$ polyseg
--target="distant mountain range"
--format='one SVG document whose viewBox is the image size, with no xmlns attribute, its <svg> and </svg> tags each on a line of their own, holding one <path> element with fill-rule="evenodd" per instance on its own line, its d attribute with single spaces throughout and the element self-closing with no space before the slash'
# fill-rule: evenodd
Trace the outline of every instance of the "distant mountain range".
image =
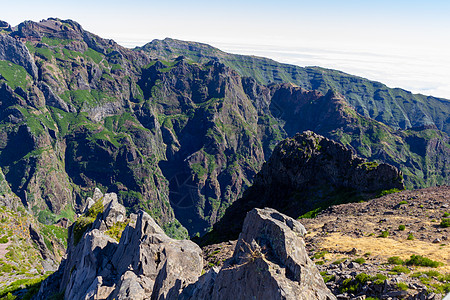
<svg viewBox="0 0 450 300">
<path fill-rule="evenodd" d="M 279 142 L 300 132 L 310 130 L 346 145 L 361 157 L 394 165 L 402 171 L 406 188 L 412 188 L 450 184 L 450 146 L 448 136 L 450 129 L 450 100 L 413 94 L 400 89 L 391 89 L 380 83 L 336 71 L 319 68 L 304 68 L 283 64 L 264 58 L 229 54 L 204 44 L 167 39 L 162 41 L 156 40 L 142 47 L 131 50 L 87 32 L 76 21 L 53 19 L 37 22 L 25 21 L 14 30 L 7 26 L 2 27 L 0 38 L 0 168 L 4 175 L 0 177 L 0 185 L 16 194 L 27 208 L 43 223 L 53 223 L 62 216 L 71 216 L 85 207 L 85 200 L 94 187 L 116 194 L 129 211 L 144 209 L 173 237 L 203 234 L 222 217 L 226 209 L 243 194 Z"/>
<path fill-rule="evenodd" d="M 196 62 L 205 63 L 211 60 L 219 61 L 237 72 L 240 76 L 253 78 L 259 83 L 265 85 L 273 83 L 292 83 L 308 90 L 317 90 L 325 94 L 330 89 L 332 89 L 345 97 L 347 102 L 361 115 L 377 120 L 396 129 L 405 129 L 424 126 L 434 125 L 439 129 L 450 134 L 450 104 L 448 99 L 434 97 L 417 94 L 398 88 L 389 88 L 384 84 L 344 73 L 340 71 L 316 67 L 301 67 L 293 65 L 279 63 L 273 60 L 261 57 L 231 54 L 205 44 L 193 42 L 188 42 L 167 38 L 163 40 L 155 40 L 141 47 L 136 48 L 148 52 L 151 56 L 159 59 L 170 60 L 182 55 Z"/>
</svg>

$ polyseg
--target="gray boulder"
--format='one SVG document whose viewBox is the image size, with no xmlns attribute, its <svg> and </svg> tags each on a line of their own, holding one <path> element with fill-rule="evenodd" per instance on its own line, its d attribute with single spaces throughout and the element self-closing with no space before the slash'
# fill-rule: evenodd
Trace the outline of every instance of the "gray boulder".
<svg viewBox="0 0 450 300">
<path fill-rule="evenodd" d="M 305 243 L 302 237 L 307 232 L 299 222 L 272 209 L 266 208 L 264 209 L 254 209 L 248 213 L 232 258 L 226 262 L 216 276 L 216 270 L 212 270 L 206 274 L 194 285 L 186 289 L 183 295 L 184 299 L 196 299 L 200 296 L 204 299 L 320 299 L 337 299 L 327 287 L 313 262 L 309 258 L 305 249 Z"/>
</svg>

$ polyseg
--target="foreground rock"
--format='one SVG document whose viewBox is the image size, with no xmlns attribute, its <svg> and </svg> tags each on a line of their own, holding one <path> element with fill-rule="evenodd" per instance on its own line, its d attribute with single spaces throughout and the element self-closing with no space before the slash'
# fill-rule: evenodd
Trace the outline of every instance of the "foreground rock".
<svg viewBox="0 0 450 300">
<path fill-rule="evenodd" d="M 35 299 L 46 299 L 55 294 L 64 294 L 64 299 L 336 299 L 324 283 L 317 269 L 307 255 L 304 241 L 302 237 L 306 232 L 300 223 L 272 209 L 255 209 L 248 213 L 243 230 L 232 257 L 225 264 L 223 268 L 212 268 L 202 276 L 203 264 L 202 251 L 196 244 L 187 240 L 174 240 L 168 237 L 150 216 L 142 211 L 127 220 L 124 207 L 118 203 L 116 194 L 98 195 L 98 190 L 86 213 L 71 227 L 67 258 L 56 272 L 45 281 Z M 104 207 L 92 224 L 85 225 L 87 229 L 78 241 L 83 220 L 90 218 L 90 213 Z M 118 243 L 112 233 L 124 223 L 128 223 Z"/>
<path fill-rule="evenodd" d="M 203 262 L 201 255 L 201 250 L 195 243 L 186 240 L 180 241 L 169 238 L 150 216 L 142 211 L 126 220 L 125 207 L 118 203 L 116 194 L 111 193 L 103 196 L 72 226 L 69 232 L 69 243 L 66 261 L 60 266 L 59 270 L 44 283 L 36 299 L 46 299 L 52 294 L 64 292 L 64 299 L 176 299 L 183 287 L 196 281 L 201 274 Z M 81 223 L 100 202 L 105 210 L 100 213 L 79 241 L 75 240 Z M 123 232 L 119 243 L 113 238 L 115 230 L 125 223 L 129 223 Z"/>
<path fill-rule="evenodd" d="M 228 260 L 219 272 L 213 268 L 206 274 L 192 287 L 185 289 L 184 299 L 329 299 L 335 299 L 334 295 L 326 288 L 323 280 L 313 262 L 309 259 L 305 250 L 305 244 L 302 237 L 306 232 L 305 228 L 297 221 L 280 213 L 275 210 L 266 208 L 267 209 L 254 209 L 248 213 L 244 223 L 243 230 L 238 241 L 232 258 Z"/>
</svg>

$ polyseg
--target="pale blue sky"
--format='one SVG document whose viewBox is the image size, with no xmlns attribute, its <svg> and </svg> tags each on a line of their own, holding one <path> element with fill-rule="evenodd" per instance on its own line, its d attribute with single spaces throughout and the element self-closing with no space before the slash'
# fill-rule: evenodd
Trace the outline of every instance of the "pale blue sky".
<svg viewBox="0 0 450 300">
<path fill-rule="evenodd" d="M 151 1 L 83 0 L 71 3 L 52 0 L 31 1 L 25 0 L 16 3 L 8 2 L 0 17 L 14 26 L 25 20 L 37 21 L 49 17 L 58 17 L 62 19 L 72 19 L 80 23 L 85 29 L 106 38 L 110 38 L 127 47 L 141 45 L 156 38 L 161 39 L 167 37 L 205 42 L 231 52 L 266 56 L 285 62 L 301 65 L 317 65 L 334 68 L 383 82 L 392 87 L 401 87 L 417 92 L 450 98 L 450 1 L 343 0 L 339 1 L 324 0 L 308 1 L 239 1 L 235 0 L 221 1 Z"/>
</svg>

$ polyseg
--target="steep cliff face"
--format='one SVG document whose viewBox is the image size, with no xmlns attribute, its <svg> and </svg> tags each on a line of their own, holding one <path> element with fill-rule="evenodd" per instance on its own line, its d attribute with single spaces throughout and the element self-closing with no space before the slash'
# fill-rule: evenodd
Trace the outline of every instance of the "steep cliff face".
<svg viewBox="0 0 450 300">
<path fill-rule="evenodd" d="M 302 236 L 307 232 L 299 222 L 270 209 L 256 210 L 249 213 L 245 221 L 244 231 L 236 247 L 234 255 L 221 270 L 213 269 L 202 275 L 203 261 L 201 249 L 193 242 L 186 240 L 180 241 L 169 238 L 150 216 L 142 211 L 127 218 L 125 211 L 125 207 L 118 203 L 116 194 L 102 194 L 97 191 L 82 217 L 69 230 L 69 241 L 66 260 L 61 264 L 59 270 L 44 281 L 35 299 L 46 299 L 55 295 L 64 295 L 65 299 L 244 299 L 252 298 L 289 299 L 336 299 L 327 288 L 313 262 L 308 258 Z M 93 212 L 99 212 L 94 221 Z M 244 276 L 247 280 L 239 280 Z M 90 218 L 89 224 L 85 221 Z"/>
<path fill-rule="evenodd" d="M 251 99 L 244 91 L 245 82 L 236 73 L 222 65 L 212 62 L 205 65 L 190 64 L 180 57 L 170 68 L 158 62 L 144 71 L 139 83 L 146 97 L 150 97 L 151 101 L 156 104 L 156 111 L 162 125 L 161 129 L 164 142 L 167 146 L 166 154 L 167 160 L 161 161 L 159 165 L 165 176 L 169 181 L 171 194 L 169 196 L 177 217 L 192 232 L 202 232 L 204 228 L 210 226 L 217 221 L 227 207 L 240 196 L 242 192 L 249 184 L 264 160 L 264 153 L 260 132 L 270 125 L 258 124 L 259 120 L 268 109 L 258 111 L 252 103 L 260 99 Z"/>
<path fill-rule="evenodd" d="M 118 192 L 122 201 L 130 208 L 144 207 L 176 235 L 184 236 L 169 204 L 168 184 L 157 164 L 165 155 L 165 147 L 159 125 L 152 109 L 137 112 L 145 126 L 138 121 L 131 106 L 136 99 L 143 99 L 142 92 L 137 84 L 137 77 L 140 72 L 140 67 L 151 62 L 147 56 L 121 47 L 112 41 L 105 40 L 85 31 L 75 22 L 50 19 L 39 23 L 25 22 L 9 35 L 2 35 L 1 53 L 2 86 L 0 90 L 2 100 L 0 106 L 2 122 L 2 136 L 0 164 L 12 189 L 30 209 L 36 212 L 49 211 L 58 215 L 83 207 L 86 193 L 96 185 Z M 53 221 L 40 218 L 45 222 Z"/>
<path fill-rule="evenodd" d="M 219 235 L 221 240 L 234 239 L 239 232 L 242 225 L 242 221 L 246 213 L 256 207 L 271 207 L 296 218 L 310 211 L 323 209 L 333 204 L 369 199 L 384 190 L 398 189 L 404 189 L 402 173 L 391 165 L 369 162 L 357 156 L 347 147 L 309 131 L 306 131 L 282 142 L 276 147 L 271 157 L 263 166 L 260 172 L 256 175 L 253 185 L 245 192 L 243 197 L 235 202 L 227 211 L 222 219 L 215 225 L 213 235 Z"/>
</svg>

